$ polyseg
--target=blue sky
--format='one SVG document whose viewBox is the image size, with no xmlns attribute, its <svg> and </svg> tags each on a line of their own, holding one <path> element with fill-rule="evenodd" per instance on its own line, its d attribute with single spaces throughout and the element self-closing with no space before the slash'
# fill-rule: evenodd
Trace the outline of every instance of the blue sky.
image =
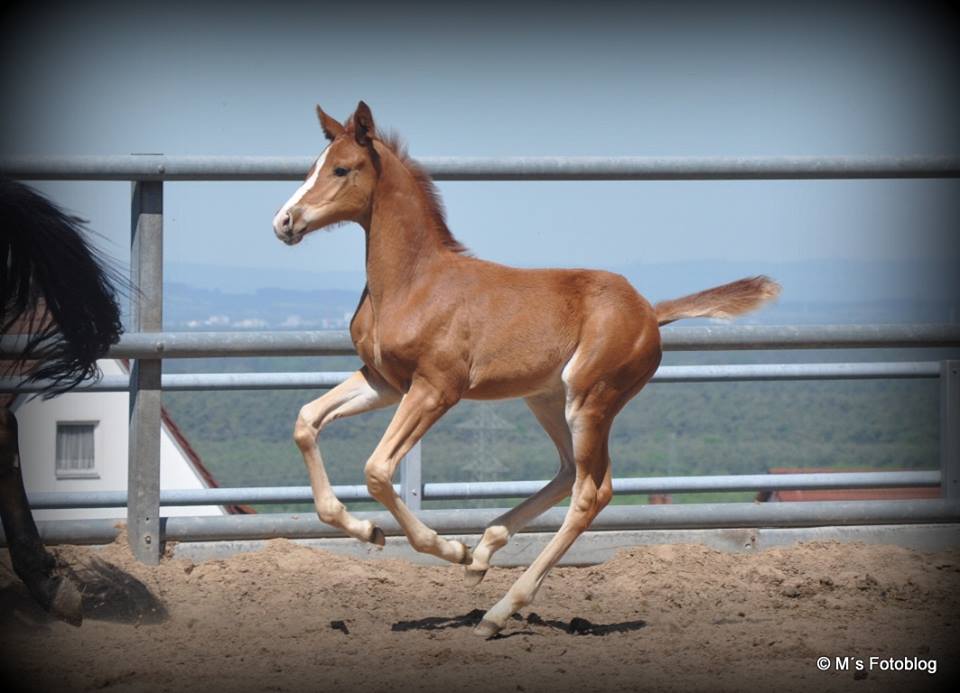
<svg viewBox="0 0 960 693">
<path fill-rule="evenodd" d="M 315 155 L 324 144 L 312 110 L 315 102 L 342 119 L 362 97 L 370 104 L 379 125 L 403 134 L 414 155 L 861 155 L 960 154 L 960 80 L 957 20 L 931 3 L 730 3 L 643 3 L 591 6 L 486 4 L 455 10 L 416 5 L 244 4 L 164 2 L 149 8 L 96 2 L 28 5 L 4 12 L 1 75 L 8 95 L 1 117 L 3 154 L 103 154 L 118 153 Z M 696 261 L 755 264 L 756 273 L 778 263 L 809 260 L 912 261 L 938 272 L 960 257 L 960 188 L 956 181 L 777 181 L 772 182 L 442 183 L 450 227 L 476 255 L 523 266 L 599 266 Z M 263 269 L 249 274 L 250 290 L 283 272 L 309 283 L 310 274 L 362 269 L 362 233 L 348 226 L 288 249 L 273 238 L 271 216 L 298 184 L 274 183 L 167 183 L 165 260 L 171 277 L 186 263 Z M 45 183 L 40 185 L 107 237 L 107 251 L 122 257 L 130 235 L 127 183 Z M 690 290 L 702 288 L 692 276 Z"/>
</svg>

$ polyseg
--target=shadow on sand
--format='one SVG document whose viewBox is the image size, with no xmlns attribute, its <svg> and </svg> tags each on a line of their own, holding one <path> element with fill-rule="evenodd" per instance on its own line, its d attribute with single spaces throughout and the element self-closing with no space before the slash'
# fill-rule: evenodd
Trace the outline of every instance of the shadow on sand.
<svg viewBox="0 0 960 693">
<path fill-rule="evenodd" d="M 80 564 L 68 565 L 58 560 L 58 570 L 76 584 L 82 595 L 82 614 L 84 619 L 133 624 L 156 624 L 164 621 L 168 616 L 165 606 L 141 581 L 113 564 L 92 556 Z M 16 627 L 39 631 L 46 630 L 49 624 L 57 620 L 34 601 L 24 585 L 10 572 L 15 581 L 0 590 L 0 628 Z"/>
<path fill-rule="evenodd" d="M 559 630 L 572 635 L 592 635 L 601 636 L 638 630 L 646 626 L 646 622 L 641 620 L 610 624 L 595 624 L 583 618 L 575 617 L 569 622 L 541 618 L 537 613 L 530 613 L 525 620 L 518 614 L 512 615 L 512 620 L 529 626 L 542 627 Z M 480 623 L 485 612 L 480 609 L 475 609 L 466 614 L 450 617 L 432 617 L 411 621 L 402 621 L 392 624 L 391 630 L 397 632 L 416 630 L 428 631 L 475 626 Z M 500 639 L 523 634 L 540 634 L 532 630 L 522 630 L 498 635 L 493 639 Z"/>
</svg>

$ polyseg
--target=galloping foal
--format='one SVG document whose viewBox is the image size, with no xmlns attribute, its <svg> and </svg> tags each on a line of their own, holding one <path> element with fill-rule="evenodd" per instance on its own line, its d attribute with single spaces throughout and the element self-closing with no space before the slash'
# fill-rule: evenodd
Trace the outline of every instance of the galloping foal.
<svg viewBox="0 0 960 693">
<path fill-rule="evenodd" d="M 469 257 L 447 228 L 438 196 L 428 176 L 395 142 L 378 135 L 369 107 L 362 101 L 345 125 L 316 108 L 328 145 L 311 168 L 305 182 L 281 208 L 272 223 L 277 238 L 291 246 L 308 233 L 338 222 L 356 221 L 365 231 L 367 284 L 349 330 L 364 367 L 339 386 L 300 409 L 293 436 L 304 457 L 320 519 L 363 541 L 384 545 L 382 529 L 352 516 L 333 494 L 317 444 L 320 431 L 332 421 L 400 402 L 397 411 L 364 469 L 369 492 L 394 515 L 414 549 L 466 566 L 467 583 L 478 584 L 489 568 L 491 556 L 532 519 L 572 493 L 572 501 L 560 530 L 504 597 L 487 612 L 475 632 L 488 637 L 497 633 L 512 614 L 532 601 L 546 574 L 607 504 L 612 494 L 608 437 L 615 414 L 649 381 L 662 359 L 659 326 L 685 317 L 728 317 L 750 311 L 778 294 L 779 286 L 764 276 L 745 279 L 652 307 L 623 277 L 602 271 L 554 269 L 525 271 Z M 459 542 L 445 539 L 421 522 L 394 492 L 391 481 L 399 461 L 441 416 L 462 398 L 494 399 L 522 397 L 559 450 L 560 468 L 555 478 L 540 491 L 490 523 L 473 552 Z"/>
</svg>

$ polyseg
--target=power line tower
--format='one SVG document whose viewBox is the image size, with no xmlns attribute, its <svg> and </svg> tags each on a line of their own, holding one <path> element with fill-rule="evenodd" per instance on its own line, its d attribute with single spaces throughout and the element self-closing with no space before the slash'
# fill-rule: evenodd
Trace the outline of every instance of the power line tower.
<svg viewBox="0 0 960 693">
<path fill-rule="evenodd" d="M 515 426 L 498 415 L 490 405 L 482 405 L 475 407 L 473 414 L 456 426 L 471 432 L 471 444 L 463 467 L 471 480 L 478 481 L 497 480 L 509 467 L 497 456 L 496 451 L 499 447 L 499 438 L 502 432 L 515 430 Z"/>
</svg>

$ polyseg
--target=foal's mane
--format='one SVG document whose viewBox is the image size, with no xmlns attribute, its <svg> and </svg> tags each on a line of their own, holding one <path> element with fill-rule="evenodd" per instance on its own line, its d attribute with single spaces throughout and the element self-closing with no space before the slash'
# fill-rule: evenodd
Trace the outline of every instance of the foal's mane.
<svg viewBox="0 0 960 693">
<path fill-rule="evenodd" d="M 384 134 L 378 134 L 377 139 L 395 155 L 412 176 L 426 203 L 428 214 L 435 227 L 439 233 L 444 247 L 454 252 L 464 254 L 469 252 L 467 248 L 455 238 L 446 223 L 444 205 L 436 186 L 429 175 L 418 162 L 408 155 L 406 146 L 397 134 L 391 132 Z"/>
</svg>

